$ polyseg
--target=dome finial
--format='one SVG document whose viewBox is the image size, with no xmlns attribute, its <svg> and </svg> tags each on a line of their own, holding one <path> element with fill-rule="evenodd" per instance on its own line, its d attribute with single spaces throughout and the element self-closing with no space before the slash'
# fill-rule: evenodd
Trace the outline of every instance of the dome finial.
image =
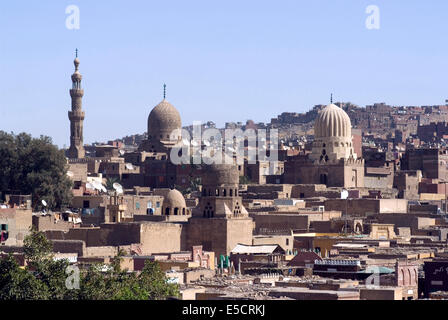
<svg viewBox="0 0 448 320">
<path fill-rule="evenodd" d="M 163 98 L 165 101 L 166 97 L 166 84 L 164 84 L 163 87 Z"/>
<path fill-rule="evenodd" d="M 75 71 L 78 71 L 79 66 L 80 62 L 78 58 L 78 50 L 76 47 L 75 54 L 75 58 L 74 63 L 75 67 Z"/>
<path fill-rule="evenodd" d="M 331 92 L 330 103 L 331 104 L 333 104 L 333 95 Z"/>
</svg>

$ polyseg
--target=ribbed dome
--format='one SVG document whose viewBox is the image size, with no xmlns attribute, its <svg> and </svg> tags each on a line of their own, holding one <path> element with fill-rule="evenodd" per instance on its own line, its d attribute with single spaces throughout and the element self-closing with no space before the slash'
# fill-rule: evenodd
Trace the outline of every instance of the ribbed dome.
<svg viewBox="0 0 448 320">
<path fill-rule="evenodd" d="M 164 140 L 171 136 L 173 130 L 181 128 L 181 118 L 179 113 L 175 107 L 164 99 L 164 100 L 155 107 L 153 109 L 149 115 L 148 120 L 148 133 L 149 137 Z"/>
<path fill-rule="evenodd" d="M 344 137 L 351 138 L 351 122 L 349 117 L 345 111 L 334 104 L 330 104 L 323 109 L 319 114 L 315 122 L 314 131 L 315 138 L 330 137 Z"/>
<path fill-rule="evenodd" d="M 178 190 L 174 189 L 172 189 L 167 192 L 164 196 L 163 207 L 166 208 L 166 207 L 173 208 L 185 208 L 186 206 L 185 198 L 183 196 Z"/>
<path fill-rule="evenodd" d="M 235 185 L 239 184 L 239 173 L 237 168 L 235 165 L 227 164 L 215 164 L 209 165 L 204 167 L 204 171 L 202 177 L 202 184 L 207 186 L 214 185 L 232 184 Z"/>
</svg>

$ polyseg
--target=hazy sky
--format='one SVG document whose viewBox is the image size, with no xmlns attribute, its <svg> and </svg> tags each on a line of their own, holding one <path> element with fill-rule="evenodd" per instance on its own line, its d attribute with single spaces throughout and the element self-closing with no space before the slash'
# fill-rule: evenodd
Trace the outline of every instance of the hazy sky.
<svg viewBox="0 0 448 320">
<path fill-rule="evenodd" d="M 243 121 L 247 119 L 266 122 L 283 111 L 303 112 L 320 103 L 328 103 L 331 91 L 335 100 L 350 101 L 362 106 L 376 102 L 384 102 L 396 105 L 422 105 L 442 104 L 448 96 L 447 84 L 448 56 L 448 1 L 398 0 L 290 0 L 229 0 L 225 1 L 207 0 L 111 1 L 89 0 L 19 1 L 0 1 L 0 130 L 49 135 L 60 146 L 69 145 L 70 75 L 74 72 L 73 62 L 75 48 L 79 48 L 80 71 L 83 75 L 85 121 L 84 126 L 84 142 L 103 141 L 145 131 L 148 113 L 162 98 L 162 84 L 167 83 L 167 99 L 179 110 L 184 124 L 191 124 L 193 120 L 211 120 L 222 126 L 225 121 Z M 380 30 L 370 30 L 365 26 L 367 5 L 376 5 L 380 10 Z M 80 12 L 80 30 L 71 30 L 66 27 L 66 8 L 70 5 L 78 5 Z"/>
</svg>

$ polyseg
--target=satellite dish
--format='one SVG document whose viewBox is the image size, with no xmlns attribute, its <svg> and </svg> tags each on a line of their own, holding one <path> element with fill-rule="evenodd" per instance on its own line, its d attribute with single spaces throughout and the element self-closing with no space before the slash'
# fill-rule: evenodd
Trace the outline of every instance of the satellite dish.
<svg viewBox="0 0 448 320">
<path fill-rule="evenodd" d="M 107 188 L 106 190 L 105 186 L 102 185 L 101 187 L 101 191 L 105 193 L 107 193 Z"/>
<path fill-rule="evenodd" d="M 349 194 L 347 190 L 343 189 L 341 193 L 341 199 L 347 199 Z"/>
<path fill-rule="evenodd" d="M 125 151 L 121 149 L 119 151 L 120 155 L 122 155 L 122 157 L 125 153 Z"/>
<path fill-rule="evenodd" d="M 74 175 L 74 173 L 70 171 L 66 171 L 68 172 L 66 173 L 68 177 L 73 177 Z"/>
<path fill-rule="evenodd" d="M 125 165 L 126 169 L 130 170 L 134 170 L 134 168 L 132 164 L 130 163 L 126 163 Z"/>
<path fill-rule="evenodd" d="M 86 188 L 89 189 L 95 189 L 95 187 L 90 183 L 86 183 Z"/>
<path fill-rule="evenodd" d="M 95 189 L 101 191 L 102 189 L 102 184 L 98 181 L 94 181 L 91 183 L 94 188 Z"/>
<path fill-rule="evenodd" d="M 192 146 L 198 146 L 199 144 L 194 140 L 192 140 L 191 143 Z"/>
<path fill-rule="evenodd" d="M 118 194 L 124 193 L 123 192 L 123 188 L 119 183 L 115 182 L 113 185 L 113 187 Z"/>
<path fill-rule="evenodd" d="M 47 202 L 45 200 L 41 200 L 42 205 L 45 207 L 47 206 Z"/>
<path fill-rule="evenodd" d="M 185 145 L 190 145 L 190 143 L 188 139 L 182 139 L 182 143 Z"/>
<path fill-rule="evenodd" d="M 208 140 L 204 140 L 204 145 L 209 146 L 211 145 L 209 141 Z"/>
</svg>

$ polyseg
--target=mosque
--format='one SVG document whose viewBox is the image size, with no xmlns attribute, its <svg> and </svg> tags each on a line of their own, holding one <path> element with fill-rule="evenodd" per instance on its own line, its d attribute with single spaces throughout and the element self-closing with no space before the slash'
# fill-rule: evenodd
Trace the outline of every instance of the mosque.
<svg viewBox="0 0 448 320">
<path fill-rule="evenodd" d="M 358 157 L 353 147 L 350 118 L 344 110 L 331 102 L 319 113 L 314 125 L 314 139 L 311 153 L 305 156 L 301 156 L 285 163 L 284 182 L 290 184 L 323 184 L 329 187 L 358 188 L 364 187 L 364 160 Z"/>
<path fill-rule="evenodd" d="M 169 236 L 185 250 L 197 245 L 202 245 L 204 250 L 227 255 L 238 243 L 251 245 L 254 224 L 243 204 L 239 192 L 239 172 L 237 166 L 225 164 L 201 165 L 200 175 L 202 179 L 202 187 L 198 205 L 191 209 L 187 207 L 185 199 L 179 191 L 174 189 L 176 183 L 179 166 L 170 161 L 171 149 L 182 141 L 181 134 L 182 123 L 180 114 L 176 108 L 166 100 L 166 87 L 164 86 L 163 100 L 152 109 L 147 120 L 147 139 L 142 142 L 137 151 L 125 154 L 120 160 L 140 167 L 140 172 L 133 175 L 136 181 L 129 181 L 129 185 L 149 187 L 156 192 L 159 188 L 164 200 L 162 206 L 162 213 L 164 220 L 155 220 L 150 216 L 145 216 L 145 221 L 151 221 L 168 233 L 176 224 L 175 233 Z M 364 187 L 364 163 L 353 150 L 350 119 L 344 110 L 331 103 L 320 112 L 315 123 L 315 137 L 312 148 L 312 152 L 308 155 L 286 162 L 284 176 L 286 184 L 325 184 L 330 187 Z M 78 69 L 80 60 L 76 57 L 75 62 L 75 72 L 72 76 L 72 88 L 70 92 L 72 100 L 72 110 L 68 113 L 71 125 L 70 146 L 67 154 L 71 161 L 86 160 L 83 145 L 83 128 L 84 112 L 82 108 L 82 97 L 84 92 L 81 86 L 82 77 Z"/>
</svg>

